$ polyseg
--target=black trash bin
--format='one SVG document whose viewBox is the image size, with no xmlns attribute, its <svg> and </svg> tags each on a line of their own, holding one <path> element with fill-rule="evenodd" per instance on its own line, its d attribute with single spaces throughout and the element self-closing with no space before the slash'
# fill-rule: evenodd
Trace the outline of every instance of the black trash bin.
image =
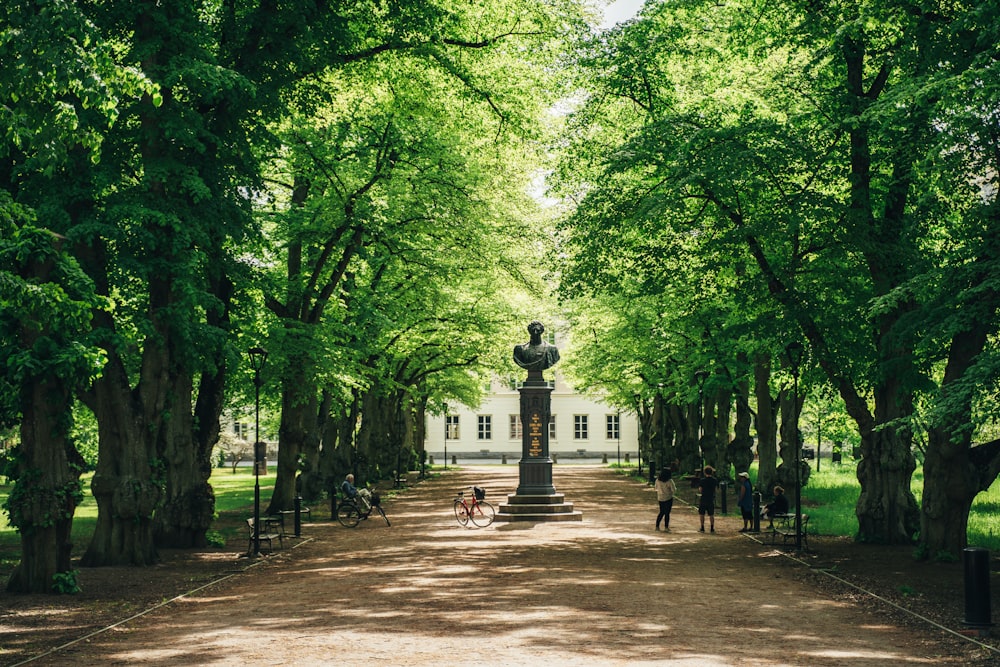
<svg viewBox="0 0 1000 667">
<path fill-rule="evenodd" d="M 963 550 L 965 596 L 965 624 L 972 627 L 983 628 L 991 625 L 991 600 L 989 576 L 989 550 L 979 547 L 968 547 Z"/>
</svg>

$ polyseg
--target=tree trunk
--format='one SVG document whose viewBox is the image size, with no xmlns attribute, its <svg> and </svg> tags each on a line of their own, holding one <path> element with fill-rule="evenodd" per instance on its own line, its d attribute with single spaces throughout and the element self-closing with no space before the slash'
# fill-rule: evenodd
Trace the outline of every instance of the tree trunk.
<svg viewBox="0 0 1000 667">
<path fill-rule="evenodd" d="M 73 396 L 76 377 L 59 377 L 54 370 L 67 363 L 46 355 L 45 350 L 65 348 L 77 332 L 70 328 L 63 330 L 50 324 L 56 317 L 49 313 L 39 319 L 33 316 L 21 319 L 14 336 L 20 349 L 31 353 L 33 372 L 21 380 L 18 387 L 18 403 L 21 414 L 20 443 L 13 451 L 13 487 L 7 499 L 6 508 L 10 524 L 18 530 L 21 546 L 21 558 L 8 579 L 7 590 L 16 593 L 42 593 L 63 592 L 54 587 L 54 577 L 61 574 L 71 577 L 71 528 L 76 507 L 82 496 L 80 478 L 85 463 L 71 440 Z M 51 283 L 53 270 L 59 261 L 52 257 L 28 255 L 24 264 L 14 268 L 30 285 Z M 50 233 L 45 241 L 61 252 L 63 239 Z M 48 338 L 49 345 L 40 344 L 42 337 Z"/>
<path fill-rule="evenodd" d="M 207 545 L 206 533 L 211 527 L 215 512 L 215 495 L 209 481 L 214 463 L 212 453 L 220 434 L 220 419 L 225 403 L 225 387 L 227 375 L 224 350 L 221 345 L 215 352 L 216 370 L 202 373 L 198 384 L 197 397 L 191 416 L 193 387 L 190 377 L 182 371 L 174 380 L 175 387 L 171 394 L 173 405 L 166 436 L 160 443 L 161 456 L 166 463 L 165 501 L 155 517 L 154 536 L 157 546 L 167 548 L 181 548 L 202 547 Z M 212 292 L 219 300 L 221 307 L 206 314 L 207 325 L 224 332 L 229 332 L 230 311 L 234 289 L 232 282 L 220 272 L 213 272 L 211 279 Z"/>
<path fill-rule="evenodd" d="M 704 464 L 712 466 L 716 471 L 721 471 L 722 465 L 719 455 L 719 447 L 716 435 L 716 425 L 717 421 L 716 410 L 716 395 L 707 391 L 702 397 L 701 406 L 701 428 L 700 447 Z"/>
<path fill-rule="evenodd" d="M 329 488 L 329 483 L 324 472 L 324 452 L 328 448 L 332 450 L 336 442 L 336 430 L 330 428 L 333 417 L 331 413 L 333 406 L 333 397 L 329 391 L 322 390 L 316 417 L 317 423 L 317 438 L 310 438 L 306 440 L 306 444 L 301 457 L 299 480 L 296 492 L 309 502 L 314 502 L 321 499 L 324 491 Z"/>
<path fill-rule="evenodd" d="M 927 450 L 924 462 L 924 488 L 921 507 L 921 551 L 925 556 L 936 558 L 948 553 L 957 559 L 967 544 L 967 525 L 971 505 L 977 494 L 989 488 L 1000 472 L 1000 440 L 975 447 L 971 447 L 971 433 L 967 426 L 972 420 L 971 391 L 963 386 L 962 380 L 988 342 L 989 330 L 981 319 L 977 323 L 953 336 L 948 361 L 942 381 L 942 400 L 948 398 L 953 409 L 941 417 L 938 425 L 929 430 Z"/>
<path fill-rule="evenodd" d="M 297 368 L 294 362 L 289 367 L 295 369 L 282 384 L 282 409 L 279 430 L 279 443 L 274 488 L 266 513 L 270 514 L 293 509 L 300 455 L 307 440 L 311 438 L 318 439 L 317 427 L 318 401 L 317 397 L 300 364 Z"/>
<path fill-rule="evenodd" d="M 928 434 L 928 445 L 923 467 L 924 475 L 924 491 L 922 496 L 920 541 L 923 555 L 934 559 L 948 553 L 957 559 L 967 544 L 967 534 L 968 518 L 972 503 L 979 491 L 979 472 L 969 458 L 966 447 L 947 442 L 948 435 L 939 429 L 933 429 Z"/>
<path fill-rule="evenodd" d="M 638 439 L 639 449 L 643 454 L 652 475 L 661 466 L 663 461 L 661 448 L 657 446 L 659 444 L 655 424 L 655 409 L 650 409 L 647 401 L 637 402 L 637 414 L 639 429 Z M 619 430 L 622 423 L 619 421 Z"/>
<path fill-rule="evenodd" d="M 426 460 L 426 453 L 425 449 L 426 443 L 426 409 L 429 398 L 423 394 L 415 410 L 414 419 L 414 430 L 413 435 L 416 457 L 416 466 Z"/>
<path fill-rule="evenodd" d="M 356 471 L 357 481 L 366 482 L 387 476 L 389 471 L 394 467 L 394 450 L 390 445 L 397 440 L 395 433 L 398 400 L 393 396 L 381 395 L 385 389 L 376 384 L 369 388 L 362 397 L 362 419 L 356 442 Z"/>
<path fill-rule="evenodd" d="M 71 572 L 71 530 L 74 513 L 81 494 L 79 478 L 85 462 L 74 447 L 69 436 L 72 399 L 69 385 L 62 378 L 50 377 L 27 382 L 22 390 L 21 403 L 22 419 L 20 429 L 21 442 L 16 455 L 16 480 L 8 500 L 8 510 L 11 524 L 18 529 L 21 545 L 21 559 L 7 582 L 7 591 L 14 593 L 50 593 L 59 591 L 53 588 L 54 576 Z"/>
<path fill-rule="evenodd" d="M 858 465 L 857 475 L 862 487 L 856 509 L 859 525 L 859 536 L 862 541 L 884 542 L 891 544 L 907 544 L 912 542 L 919 528 L 919 512 L 915 499 L 908 488 L 916 464 L 909 448 L 908 438 L 902 438 L 889 427 L 862 438 L 862 458 Z"/>
<path fill-rule="evenodd" d="M 777 433 L 776 408 L 770 390 L 770 356 L 762 355 L 756 359 L 754 368 L 755 392 L 757 407 L 756 423 L 758 463 L 758 489 L 766 496 L 771 496 L 773 488 L 778 481 L 777 470 Z"/>
<path fill-rule="evenodd" d="M 687 474 L 701 467 L 702 463 L 700 451 L 698 447 L 697 428 L 697 411 L 696 404 L 679 405 L 672 402 L 669 406 L 668 414 L 676 432 L 676 456 L 679 461 L 681 474 Z"/>
<path fill-rule="evenodd" d="M 98 418 L 99 438 L 99 458 L 91 488 L 98 507 L 98 516 L 92 541 L 81 561 L 83 566 L 148 565 L 156 562 L 158 557 L 153 538 L 153 515 L 162 495 L 161 485 L 162 467 L 158 464 L 151 426 L 157 422 L 145 417 L 151 413 L 162 414 L 162 410 L 143 409 L 142 405 L 154 402 L 151 395 L 148 402 L 142 401 L 141 394 L 130 389 L 126 372 L 120 358 L 114 355 L 105 367 L 104 374 L 95 384 L 93 409 Z M 145 373 L 152 373 L 153 362 L 143 364 Z M 165 382 L 157 387 L 166 388 Z"/>
<path fill-rule="evenodd" d="M 752 415 L 749 404 L 749 381 L 743 380 L 738 383 L 735 398 L 736 415 L 734 429 L 734 438 L 728 447 L 728 455 L 734 467 L 736 473 L 748 471 L 753 461 L 753 440 L 751 433 Z"/>
<path fill-rule="evenodd" d="M 154 521 L 154 538 L 158 547 L 177 548 L 203 547 L 207 544 L 205 535 L 214 518 L 214 492 L 208 481 L 212 471 L 211 446 L 204 450 L 207 443 L 199 444 L 195 438 L 195 427 L 191 412 L 193 384 L 189 376 L 181 375 L 173 378 L 168 407 L 171 417 L 163 422 L 161 435 L 158 442 L 158 450 L 164 465 L 164 500 L 157 512 Z M 202 390 L 211 391 L 206 385 Z"/>
<path fill-rule="evenodd" d="M 675 431 L 669 418 L 669 407 L 665 398 L 658 394 L 654 396 L 650 427 L 653 432 L 653 445 L 655 452 L 655 459 L 659 468 L 668 467 L 672 469 L 677 458 L 676 449 L 674 442 Z"/>
<path fill-rule="evenodd" d="M 732 393 L 727 389 L 720 389 L 716 394 L 716 406 L 717 418 L 715 424 L 715 439 L 718 465 L 723 479 L 732 479 L 732 462 L 729 454 L 730 442 L 730 429 Z"/>
<path fill-rule="evenodd" d="M 777 470 L 778 482 L 789 492 L 797 486 L 805 487 L 811 473 L 811 468 L 807 462 L 801 459 L 801 448 L 803 444 L 796 421 L 796 415 L 801 413 L 801 407 L 804 401 L 804 397 L 800 387 L 797 406 L 792 388 L 783 388 L 779 394 L 779 401 L 781 418 L 780 431 L 779 456 L 781 460 Z M 798 464 L 798 476 L 795 470 Z"/>
</svg>

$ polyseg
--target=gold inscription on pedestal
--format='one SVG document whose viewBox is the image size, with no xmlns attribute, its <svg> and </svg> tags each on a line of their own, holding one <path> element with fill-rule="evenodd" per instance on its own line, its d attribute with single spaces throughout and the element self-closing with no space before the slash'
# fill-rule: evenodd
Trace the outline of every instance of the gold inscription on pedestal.
<svg viewBox="0 0 1000 667">
<path fill-rule="evenodd" d="M 530 418 L 528 433 L 530 441 L 529 452 L 529 456 L 540 456 L 542 452 L 541 444 L 542 426 L 540 415 L 537 413 L 533 413 Z"/>
</svg>

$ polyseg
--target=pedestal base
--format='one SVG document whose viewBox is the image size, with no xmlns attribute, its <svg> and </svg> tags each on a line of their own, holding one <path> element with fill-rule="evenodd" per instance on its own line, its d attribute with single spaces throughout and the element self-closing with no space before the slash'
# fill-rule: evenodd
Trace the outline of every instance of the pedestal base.
<svg viewBox="0 0 1000 667">
<path fill-rule="evenodd" d="M 543 459 L 526 458 L 519 461 L 519 485 L 516 492 L 517 496 L 545 496 L 555 494 L 555 489 L 552 482 L 552 460 L 547 457 Z"/>
<path fill-rule="evenodd" d="M 508 496 L 508 503 L 500 505 L 495 518 L 495 522 L 547 522 L 582 521 L 582 512 L 573 509 L 573 504 L 565 502 L 563 494 L 529 495 L 518 493 Z"/>
</svg>

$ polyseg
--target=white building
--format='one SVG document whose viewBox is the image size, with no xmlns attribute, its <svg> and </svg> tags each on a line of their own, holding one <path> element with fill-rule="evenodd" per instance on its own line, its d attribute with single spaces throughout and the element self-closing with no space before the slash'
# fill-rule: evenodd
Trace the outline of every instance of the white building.
<svg viewBox="0 0 1000 667">
<path fill-rule="evenodd" d="M 447 461 L 457 458 L 507 459 L 509 463 L 516 463 L 522 455 L 522 433 L 520 419 L 520 398 L 516 381 L 493 380 L 490 392 L 478 408 L 472 409 L 463 405 L 449 406 L 446 443 L 445 417 L 440 415 L 428 417 L 425 448 L 436 463 Z M 599 401 L 577 394 L 556 372 L 551 383 L 554 387 L 551 397 L 551 420 L 549 426 L 549 455 L 561 459 L 584 458 L 600 458 L 606 454 L 609 462 L 630 460 L 636 462 L 638 454 L 638 427 L 635 415 L 620 413 Z"/>
</svg>

